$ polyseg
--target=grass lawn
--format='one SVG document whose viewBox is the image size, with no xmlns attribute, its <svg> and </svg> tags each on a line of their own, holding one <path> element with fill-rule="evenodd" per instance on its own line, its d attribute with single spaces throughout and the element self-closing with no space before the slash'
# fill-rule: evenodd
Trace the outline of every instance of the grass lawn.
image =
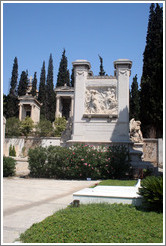
<svg viewBox="0 0 166 246">
<path fill-rule="evenodd" d="M 104 180 L 100 182 L 99 185 L 110 186 L 132 186 L 136 185 L 137 181 L 138 180 Z"/>
<path fill-rule="evenodd" d="M 20 239 L 23 243 L 162 243 L 163 239 L 162 230 L 163 222 L 163 214 L 154 212 L 145 212 L 138 210 L 133 206 L 129 205 L 115 204 L 92 204 L 90 205 L 82 205 L 79 207 L 69 207 L 63 210 L 58 211 L 53 215 L 40 222 L 35 224 L 29 229 L 25 233 L 21 234 Z"/>
</svg>

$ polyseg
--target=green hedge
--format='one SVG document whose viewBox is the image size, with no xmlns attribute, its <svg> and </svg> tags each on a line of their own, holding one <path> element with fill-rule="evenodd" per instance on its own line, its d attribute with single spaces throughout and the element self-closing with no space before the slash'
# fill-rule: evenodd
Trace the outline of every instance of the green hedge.
<svg viewBox="0 0 166 246">
<path fill-rule="evenodd" d="M 14 176 L 15 174 L 15 168 L 16 162 L 13 158 L 9 157 L 3 157 L 3 177 Z"/>
<path fill-rule="evenodd" d="M 92 179 L 125 178 L 130 169 L 130 162 L 127 149 L 123 145 L 119 146 L 114 146 L 106 148 L 103 147 L 96 149 L 92 146 L 86 145 L 75 145 L 70 148 L 57 147 L 51 146 L 47 148 L 38 147 L 29 151 L 29 161 L 30 175 L 34 177 L 51 178 L 76 179 L 83 179 L 90 178 Z"/>
</svg>

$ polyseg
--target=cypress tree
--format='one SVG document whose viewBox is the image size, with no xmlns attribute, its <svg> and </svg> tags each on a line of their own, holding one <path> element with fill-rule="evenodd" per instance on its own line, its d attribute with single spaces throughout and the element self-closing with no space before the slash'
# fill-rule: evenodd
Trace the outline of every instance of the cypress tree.
<svg viewBox="0 0 166 246">
<path fill-rule="evenodd" d="M 54 121 L 55 117 L 55 95 L 53 81 L 53 63 L 52 54 L 50 54 L 49 62 L 48 66 L 48 70 L 46 86 L 46 119 L 52 122 Z"/>
<path fill-rule="evenodd" d="M 74 87 L 74 83 L 75 85 L 74 80 L 74 68 L 72 68 L 71 81 L 71 87 Z"/>
<path fill-rule="evenodd" d="M 67 68 L 67 58 L 65 54 L 65 49 L 64 49 L 60 63 L 59 69 L 57 77 L 57 87 L 61 86 L 65 86 L 63 85 L 67 84 L 67 86 L 70 86 L 70 77 L 69 70 Z"/>
<path fill-rule="evenodd" d="M 6 113 L 5 111 L 6 118 L 15 117 L 19 116 L 18 115 L 18 106 L 17 91 L 17 87 L 18 71 L 18 64 L 17 57 L 15 57 L 13 65 L 12 74 L 10 84 L 10 88 L 9 95 L 5 98 L 6 103 L 5 107 Z"/>
<path fill-rule="evenodd" d="M 13 67 L 11 80 L 10 85 L 10 90 L 9 94 L 15 96 L 17 96 L 17 86 L 18 72 L 18 64 L 17 57 L 15 57 Z"/>
<path fill-rule="evenodd" d="M 143 71 L 141 81 L 140 101 L 141 113 L 142 130 L 145 137 L 162 137 L 163 131 L 163 12 L 161 7 L 157 3 L 156 6 L 152 3 L 150 7 L 150 10 L 148 26 L 145 50 L 143 56 Z"/>
<path fill-rule="evenodd" d="M 34 76 L 32 83 L 32 89 L 31 94 L 32 92 L 32 96 L 36 96 L 37 84 L 37 78 L 36 74 L 37 74 L 35 71 Z"/>
<path fill-rule="evenodd" d="M 42 103 L 40 114 L 41 117 L 45 118 L 45 116 L 46 108 L 45 110 L 46 104 L 46 83 L 45 85 L 46 79 L 45 63 L 45 62 L 44 60 L 42 67 L 40 77 L 39 91 L 38 98 L 39 102 Z"/>
<path fill-rule="evenodd" d="M 130 100 L 130 108 L 129 115 L 130 119 L 134 118 L 135 120 L 139 120 L 140 114 L 140 94 L 138 88 L 137 75 L 135 75 L 135 77 L 133 79 L 132 86 L 131 84 Z"/>
<path fill-rule="evenodd" d="M 24 72 L 26 71 L 22 71 L 20 78 L 19 84 L 18 87 L 18 96 L 22 96 L 26 94 L 27 89 L 28 85 L 28 71 Z"/>
<path fill-rule="evenodd" d="M 105 72 L 103 66 L 103 58 L 102 57 L 98 55 L 100 60 L 100 70 L 99 74 L 100 76 L 104 76 L 105 74 Z"/>
</svg>

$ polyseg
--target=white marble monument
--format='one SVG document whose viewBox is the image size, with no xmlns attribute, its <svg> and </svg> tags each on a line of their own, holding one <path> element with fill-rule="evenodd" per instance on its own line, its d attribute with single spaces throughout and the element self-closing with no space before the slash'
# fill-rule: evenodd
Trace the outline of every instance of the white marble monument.
<svg viewBox="0 0 166 246">
<path fill-rule="evenodd" d="M 77 60 L 73 62 L 75 81 L 74 108 L 73 131 L 72 138 L 68 142 L 69 144 L 80 143 L 99 143 L 124 142 L 130 142 L 129 135 L 129 79 L 131 71 L 132 62 L 127 59 L 120 59 L 116 61 L 115 60 L 114 65 L 115 71 L 114 76 L 93 76 L 93 74 L 90 70 L 91 66 L 87 60 Z"/>
</svg>

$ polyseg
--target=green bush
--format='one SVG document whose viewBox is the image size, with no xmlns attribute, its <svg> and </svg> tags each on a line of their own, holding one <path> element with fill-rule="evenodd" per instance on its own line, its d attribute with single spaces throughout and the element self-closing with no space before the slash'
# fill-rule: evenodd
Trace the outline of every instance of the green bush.
<svg viewBox="0 0 166 246">
<path fill-rule="evenodd" d="M 41 178 L 45 177 L 47 168 L 46 166 L 47 162 L 47 149 L 42 147 L 38 147 L 34 149 L 30 149 L 28 153 L 29 157 L 28 160 L 29 162 L 30 176 Z"/>
<path fill-rule="evenodd" d="M 115 146 L 111 146 L 108 148 L 107 155 L 107 159 L 108 167 L 107 172 L 110 173 L 110 177 L 116 179 L 120 179 L 125 178 L 127 172 L 128 174 L 131 167 L 130 163 L 129 152 L 125 145 L 115 145 Z"/>
<path fill-rule="evenodd" d="M 14 176 L 15 174 L 15 168 L 16 162 L 13 158 L 9 157 L 3 157 L 3 177 Z"/>
<path fill-rule="evenodd" d="M 163 209 L 163 178 L 161 177 L 149 176 L 142 180 L 141 184 L 141 188 L 139 188 L 139 193 L 143 198 L 143 206 L 148 209 L 158 211 L 162 211 Z"/>
<path fill-rule="evenodd" d="M 67 121 L 66 121 L 65 117 L 59 117 L 55 119 L 54 124 L 55 128 L 54 132 L 54 136 L 59 137 L 60 137 L 62 133 L 66 128 Z"/>
<path fill-rule="evenodd" d="M 21 133 L 27 137 L 31 132 L 34 126 L 33 121 L 30 117 L 27 116 L 22 122 L 21 120 L 21 126 L 20 127 Z"/>
<path fill-rule="evenodd" d="M 122 146 L 110 148 L 105 148 L 101 147 L 96 149 L 94 146 L 85 145 L 75 145 L 70 148 L 57 147 L 51 146 L 47 148 L 38 147 L 38 148 L 29 151 L 29 165 L 32 176 L 37 177 L 54 178 L 77 179 L 84 179 L 88 178 L 95 179 L 121 178 L 124 178 L 130 167 L 129 160 L 127 159 L 128 153 L 126 149 Z"/>
<path fill-rule="evenodd" d="M 52 136 L 53 132 L 53 130 L 52 123 L 49 121 L 45 119 L 42 120 L 40 120 L 40 122 L 36 125 L 35 129 L 36 127 L 36 131 L 35 134 L 39 136 L 44 137 L 49 136 L 47 137 Z"/>
<path fill-rule="evenodd" d="M 10 145 L 9 150 L 9 156 L 14 156 L 15 158 L 16 154 L 16 153 L 14 145 L 13 144 L 13 148 L 12 145 Z"/>
<path fill-rule="evenodd" d="M 18 118 L 14 117 L 10 117 L 12 118 L 8 118 L 6 122 L 6 127 L 5 132 L 6 130 L 6 135 L 7 137 L 11 137 L 16 136 L 14 137 L 20 136 L 21 132 L 20 134 L 20 123 L 21 123 Z"/>
</svg>

